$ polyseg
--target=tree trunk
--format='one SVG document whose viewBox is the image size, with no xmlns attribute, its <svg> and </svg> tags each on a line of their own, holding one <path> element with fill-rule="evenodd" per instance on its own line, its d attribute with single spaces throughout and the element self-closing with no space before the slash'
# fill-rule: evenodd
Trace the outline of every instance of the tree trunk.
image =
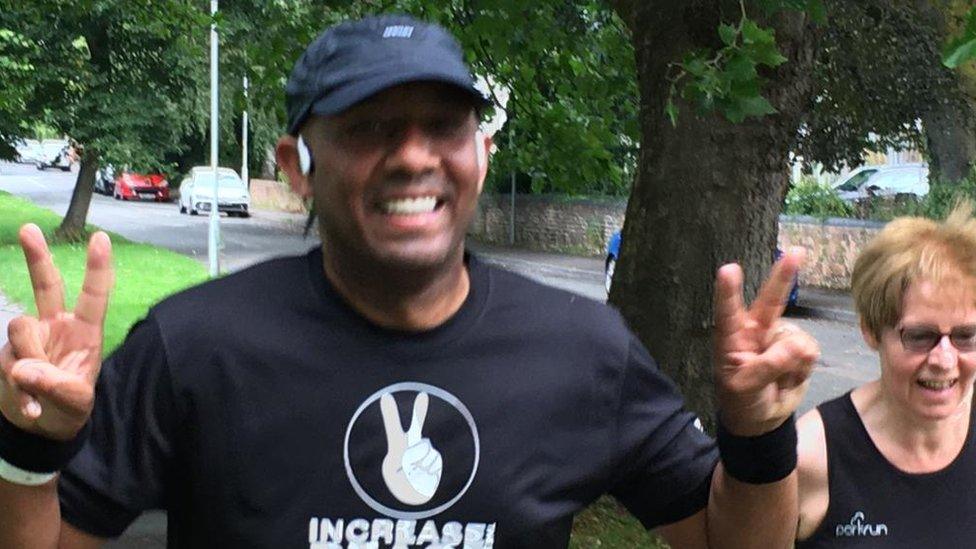
<svg viewBox="0 0 976 549">
<path fill-rule="evenodd" d="M 85 225 L 93 191 L 93 187 L 98 166 L 98 156 L 86 149 L 82 154 L 79 172 L 68 209 L 61 224 L 55 233 L 56 238 L 63 241 L 83 241 L 87 235 Z"/>
<path fill-rule="evenodd" d="M 954 2 L 949 0 L 916 0 L 915 4 L 920 18 L 926 21 L 934 31 L 932 50 L 933 63 L 938 65 L 940 74 L 938 85 L 939 93 L 922 113 L 922 120 L 930 161 L 930 180 L 933 184 L 956 182 L 970 174 L 976 162 L 976 100 L 964 79 L 969 76 L 960 70 L 951 70 L 941 65 L 941 46 L 957 31 L 950 20 Z"/>
<path fill-rule="evenodd" d="M 934 184 L 956 182 L 970 174 L 976 160 L 976 103 L 958 93 L 953 93 L 956 97 L 931 105 L 925 112 L 922 119 L 930 161 L 930 181 Z"/>
<path fill-rule="evenodd" d="M 801 13 L 782 14 L 773 21 L 780 50 L 790 61 L 768 74 L 764 92 L 779 112 L 774 115 L 733 125 L 719 114 L 696 115 L 694 107 L 682 103 L 678 126 L 673 128 L 664 112 L 669 90 L 669 65 L 695 48 L 720 46 L 717 33 L 722 7 L 733 22 L 738 14 L 737 2 L 671 0 L 656 2 L 622 1 L 615 6 L 631 30 L 636 53 L 641 99 L 642 150 L 639 168 L 627 210 L 622 251 L 610 297 L 666 373 L 678 383 L 690 408 L 710 427 L 715 416 L 711 348 L 714 276 L 719 265 L 734 261 L 744 265 L 747 295 L 752 297 L 772 262 L 782 197 L 789 182 L 788 153 L 795 142 L 801 115 L 809 105 L 812 93 L 811 67 L 814 59 L 814 30 Z M 760 17 L 758 8 L 749 15 Z"/>
</svg>

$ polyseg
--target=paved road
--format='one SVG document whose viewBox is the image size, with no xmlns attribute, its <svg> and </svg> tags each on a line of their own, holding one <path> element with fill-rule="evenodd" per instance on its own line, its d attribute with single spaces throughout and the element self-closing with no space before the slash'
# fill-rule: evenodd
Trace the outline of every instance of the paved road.
<svg viewBox="0 0 976 549">
<path fill-rule="evenodd" d="M 115 201 L 110 197 L 94 194 L 87 221 L 111 231 L 117 232 L 132 240 L 159 245 L 207 262 L 207 239 L 208 215 L 194 216 L 180 214 L 175 203 L 133 202 Z M 222 270 L 235 270 L 271 256 L 302 253 L 318 241 L 314 234 L 308 239 L 302 238 L 302 217 L 259 211 L 250 219 L 232 218 L 222 215 L 220 219 L 224 247 L 222 253 Z M 40 172 L 30 165 L 3 163 L 0 167 L 0 189 L 29 199 L 62 215 L 66 212 L 77 174 L 50 170 Z"/>
<path fill-rule="evenodd" d="M 813 376 L 809 393 L 801 407 L 803 411 L 876 376 L 876 357 L 861 340 L 849 309 L 849 299 L 808 289 L 801 291 L 801 305 L 810 305 L 792 320 L 820 340 L 823 351 L 821 362 Z M 180 215 L 174 204 L 138 203 L 123 203 L 95 194 L 88 221 L 135 240 L 166 247 L 207 262 L 206 237 L 207 218 Z M 301 234 L 302 217 L 257 211 L 251 219 L 221 218 L 225 247 L 222 254 L 224 265 L 231 271 L 268 257 L 302 252 L 317 242 L 314 236 L 304 240 Z M 604 300 L 602 260 L 487 247 L 474 245 L 481 255 L 488 261 L 551 285 L 563 288 L 594 299 Z M 38 172 L 31 166 L 0 164 L 0 189 L 28 198 L 61 214 L 66 210 L 75 175 L 52 171 Z M 155 513 L 145 517 L 134 525 L 123 539 L 110 546 L 119 549 L 152 549 L 165 547 L 165 516 Z M 0 326 L 16 310 L 14 306 L 0 302 Z M 4 339 L 5 329 L 0 331 L 0 340 Z"/>
</svg>

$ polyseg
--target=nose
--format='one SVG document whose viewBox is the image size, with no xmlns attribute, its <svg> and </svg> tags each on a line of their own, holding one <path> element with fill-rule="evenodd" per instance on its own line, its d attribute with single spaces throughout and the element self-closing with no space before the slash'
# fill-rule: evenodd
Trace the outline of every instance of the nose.
<svg viewBox="0 0 976 549">
<path fill-rule="evenodd" d="M 401 171 L 413 174 L 421 174 L 438 167 L 440 160 L 433 141 L 420 124 L 416 123 L 410 123 L 405 126 L 400 133 L 400 138 L 391 145 L 391 149 L 387 157 L 386 166 L 392 171 Z"/>
<path fill-rule="evenodd" d="M 938 343 L 929 353 L 928 358 L 930 365 L 937 366 L 946 369 L 950 369 L 955 367 L 958 360 L 958 350 L 952 344 L 948 334 L 943 334 Z"/>
</svg>

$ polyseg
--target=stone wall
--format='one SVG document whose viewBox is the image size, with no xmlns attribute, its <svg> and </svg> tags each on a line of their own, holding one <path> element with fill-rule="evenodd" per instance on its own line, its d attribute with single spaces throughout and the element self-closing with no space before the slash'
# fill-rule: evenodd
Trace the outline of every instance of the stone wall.
<svg viewBox="0 0 976 549">
<path fill-rule="evenodd" d="M 294 194 L 286 183 L 273 180 L 257 179 L 250 179 L 250 186 L 251 201 L 254 208 L 297 213 L 306 213 L 306 208 L 301 198 Z"/>
<path fill-rule="evenodd" d="M 847 290 L 850 286 L 850 276 L 858 254 L 867 242 L 880 231 L 884 224 L 879 222 L 836 218 L 822 220 L 810 217 L 793 217 L 781 216 L 778 240 L 781 249 L 791 246 L 800 246 L 807 249 L 808 259 L 800 274 L 800 284 L 804 285 Z"/>
<path fill-rule="evenodd" d="M 541 195 L 516 195 L 515 206 L 515 246 L 538 250 L 593 256 L 603 256 L 609 236 L 622 227 L 626 203 L 626 199 L 569 199 L 561 196 Z M 468 233 L 484 242 L 505 245 L 509 244 L 510 230 L 511 195 L 490 194 L 486 193 L 479 199 L 478 212 Z"/>
<path fill-rule="evenodd" d="M 572 199 L 558 196 L 536 195 L 516 195 L 515 214 L 515 245 L 522 248 L 602 257 L 609 237 L 622 227 L 626 205 L 625 199 L 612 200 Z M 795 245 L 808 249 L 808 260 L 800 276 L 802 285 L 839 289 L 849 289 L 850 274 L 859 251 L 885 224 L 876 222 L 834 218 L 822 220 L 816 218 L 781 216 L 778 244 L 781 249 Z M 511 195 L 485 195 L 481 197 L 476 217 L 468 234 L 484 242 L 505 245 L 509 243 L 509 214 L 511 207 Z"/>
<path fill-rule="evenodd" d="M 515 246 L 535 250 L 603 257 L 609 237 L 622 227 L 626 206 L 625 199 L 569 199 L 561 196 L 543 195 L 516 195 L 515 214 Z M 822 220 L 816 218 L 781 216 L 778 244 L 781 249 L 795 245 L 808 249 L 808 260 L 800 275 L 801 285 L 840 289 L 849 289 L 850 274 L 859 251 L 885 224 L 877 222 L 834 218 Z M 487 243 L 509 245 L 511 195 L 486 194 L 480 198 L 475 219 L 469 231 L 470 236 Z M 292 193 L 287 184 L 271 180 L 251 179 L 252 204 L 256 208 L 305 213 L 305 207 L 301 199 Z"/>
</svg>

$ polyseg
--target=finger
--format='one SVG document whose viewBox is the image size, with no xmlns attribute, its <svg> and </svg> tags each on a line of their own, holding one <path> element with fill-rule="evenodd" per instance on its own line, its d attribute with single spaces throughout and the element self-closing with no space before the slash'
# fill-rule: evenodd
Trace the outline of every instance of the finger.
<svg viewBox="0 0 976 549">
<path fill-rule="evenodd" d="M 397 407 L 395 400 L 391 393 L 384 393 L 380 400 L 380 404 L 386 438 L 387 438 L 388 449 L 392 449 L 404 446 L 404 434 Z"/>
<path fill-rule="evenodd" d="M 782 258 L 776 262 L 769 276 L 761 288 L 750 310 L 750 314 L 757 322 L 761 328 L 767 329 L 775 323 L 782 315 L 795 278 L 805 258 L 805 249 L 798 247 L 793 247 L 786 251 Z"/>
<path fill-rule="evenodd" d="M 82 374 L 83 372 L 82 368 L 86 360 L 91 353 L 87 348 L 82 350 L 77 350 L 70 353 L 59 362 L 58 366 L 63 370 L 70 373 Z"/>
<path fill-rule="evenodd" d="M 21 390 L 16 384 L 9 380 L 10 372 L 17 360 L 9 343 L 3 346 L 0 350 L 0 368 L 2 368 L 4 390 L 9 391 L 22 415 L 31 419 L 35 419 L 40 416 L 41 408 L 39 404 L 35 398 L 29 394 Z"/>
<path fill-rule="evenodd" d="M 26 224 L 20 229 L 19 238 L 25 257 L 32 285 L 39 317 L 43 319 L 53 318 L 64 309 L 64 291 L 63 282 L 59 273 L 55 266 L 42 232 L 36 224 Z"/>
<path fill-rule="evenodd" d="M 426 392 L 422 392 L 417 395 L 414 402 L 413 411 L 410 427 L 406 435 L 407 445 L 410 446 L 419 443 L 422 437 L 422 431 L 427 413 L 429 402 L 429 398 Z"/>
<path fill-rule="evenodd" d="M 17 361 L 11 372 L 11 378 L 20 388 L 32 394 L 39 400 L 45 400 L 68 413 L 80 416 L 88 413 L 91 408 L 94 392 L 92 385 L 83 377 L 67 372 L 52 364 L 31 359 Z"/>
<path fill-rule="evenodd" d="M 14 357 L 21 359 L 31 358 L 47 360 L 47 353 L 44 347 L 44 330 L 41 323 L 38 319 L 28 316 L 21 316 L 13 319 L 8 326 L 8 338 Z"/>
<path fill-rule="evenodd" d="M 804 333 L 795 333 L 781 339 L 772 344 L 767 350 L 757 357 L 755 362 L 750 370 L 750 383 L 753 388 L 759 388 L 775 382 L 781 379 L 791 379 L 791 385 L 798 385 L 808 378 L 816 361 L 819 357 L 819 346 L 813 338 Z"/>
<path fill-rule="evenodd" d="M 111 259 L 111 243 L 109 237 L 103 232 L 96 232 L 91 238 L 89 244 L 84 282 L 76 304 L 75 316 L 81 320 L 91 324 L 101 326 L 104 320 L 110 294 L 114 281 L 114 275 Z"/>
<path fill-rule="evenodd" d="M 732 263 L 722 266 L 717 272 L 715 284 L 715 307 L 714 318 L 716 326 L 717 336 L 722 337 L 740 330 L 745 322 L 746 314 L 742 295 L 743 291 L 743 274 L 740 265 Z"/>
</svg>

